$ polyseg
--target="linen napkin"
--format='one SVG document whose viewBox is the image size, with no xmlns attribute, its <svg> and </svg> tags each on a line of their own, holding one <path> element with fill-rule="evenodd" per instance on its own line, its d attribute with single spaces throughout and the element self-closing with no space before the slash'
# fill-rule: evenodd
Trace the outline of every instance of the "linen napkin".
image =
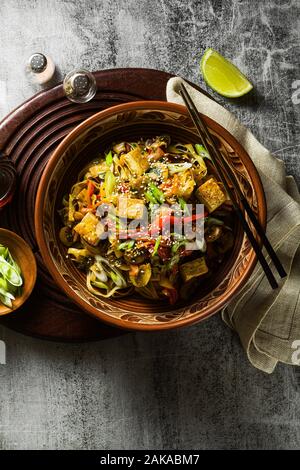
<svg viewBox="0 0 300 470">
<path fill-rule="evenodd" d="M 273 247 L 277 253 L 288 275 L 285 279 L 280 281 L 278 289 L 272 290 L 261 267 L 257 265 L 249 280 L 239 293 L 222 312 L 222 317 L 226 324 L 237 332 L 250 362 L 259 369 L 268 373 L 272 373 L 278 362 L 300 365 L 300 204 L 300 196 L 295 180 L 290 176 L 286 176 L 284 163 L 271 154 L 267 149 L 262 146 L 248 129 L 230 112 L 178 77 L 172 77 L 167 84 L 167 100 L 175 103 L 184 104 L 178 90 L 182 80 L 199 111 L 213 119 L 229 131 L 245 149 L 253 161 L 260 175 L 266 195 L 268 215 L 267 220 L 267 235 Z M 265 257 L 270 261 L 264 250 Z"/>
</svg>

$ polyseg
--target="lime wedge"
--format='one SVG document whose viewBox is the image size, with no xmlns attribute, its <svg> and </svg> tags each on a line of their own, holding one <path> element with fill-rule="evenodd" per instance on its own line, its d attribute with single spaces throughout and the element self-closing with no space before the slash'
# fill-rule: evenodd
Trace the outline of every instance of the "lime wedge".
<svg viewBox="0 0 300 470">
<path fill-rule="evenodd" d="M 201 60 L 201 71 L 206 82 L 210 87 L 221 95 L 227 97 L 239 97 L 250 91 L 253 87 L 246 77 L 242 74 L 238 68 L 212 48 L 208 48 L 205 52 Z"/>
</svg>

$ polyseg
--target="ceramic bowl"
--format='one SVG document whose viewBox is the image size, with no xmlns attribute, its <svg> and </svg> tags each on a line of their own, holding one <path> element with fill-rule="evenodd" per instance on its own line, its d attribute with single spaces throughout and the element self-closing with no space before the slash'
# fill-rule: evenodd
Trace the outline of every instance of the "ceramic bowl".
<svg viewBox="0 0 300 470">
<path fill-rule="evenodd" d="M 36 261 L 33 252 L 27 243 L 19 236 L 15 233 L 5 229 L 0 229 L 0 243 L 8 248 L 12 256 L 19 266 L 22 273 L 23 281 L 22 294 L 14 299 L 12 308 L 8 308 L 0 302 L 0 316 L 10 314 L 23 305 L 30 295 L 34 287 L 36 281 L 37 271 Z"/>
<path fill-rule="evenodd" d="M 227 304 L 245 283 L 249 277 L 256 263 L 256 256 L 238 223 L 235 229 L 235 246 L 227 260 L 221 265 L 218 271 L 189 301 L 174 307 L 162 301 L 150 301 L 137 295 L 119 299 L 106 299 L 96 297 L 87 290 L 85 283 L 85 277 L 66 256 L 66 249 L 61 243 L 58 235 L 61 224 L 58 213 L 63 197 L 75 182 L 81 169 L 90 161 L 113 142 L 167 134 L 177 141 L 195 143 L 199 142 L 195 128 L 185 107 L 167 102 L 142 101 L 118 105 L 95 114 L 75 128 L 59 145 L 51 157 L 44 171 L 38 190 L 35 213 L 35 225 L 38 244 L 47 267 L 57 283 L 69 297 L 85 311 L 102 321 L 123 328 L 138 330 L 159 330 L 185 326 L 202 320 L 219 311 Z M 219 148 L 235 172 L 249 203 L 264 227 L 266 222 L 266 206 L 263 188 L 257 171 L 245 150 L 224 128 L 209 118 L 204 116 Z"/>
</svg>

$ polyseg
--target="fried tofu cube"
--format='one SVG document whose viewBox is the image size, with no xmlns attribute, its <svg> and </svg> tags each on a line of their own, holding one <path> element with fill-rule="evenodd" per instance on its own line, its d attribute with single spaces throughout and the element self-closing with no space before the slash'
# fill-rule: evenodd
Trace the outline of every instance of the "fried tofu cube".
<svg viewBox="0 0 300 470">
<path fill-rule="evenodd" d="M 225 193 L 221 188 L 214 178 L 210 178 L 197 189 L 196 194 L 197 198 L 205 205 L 210 213 L 217 209 L 217 208 L 227 200 L 227 197 Z"/>
<path fill-rule="evenodd" d="M 85 188 L 81 190 L 76 197 L 77 200 L 82 203 L 86 202 L 87 198 L 87 189 Z"/>
<path fill-rule="evenodd" d="M 198 277 L 207 273 L 208 272 L 208 268 L 204 257 L 201 257 L 189 262 L 187 262 L 180 266 L 180 273 L 182 278 L 184 282 L 187 282 L 196 277 Z"/>
<path fill-rule="evenodd" d="M 130 219 L 142 219 L 144 214 L 145 208 L 145 206 L 143 200 L 141 199 L 123 197 L 119 197 L 118 203 L 117 214 L 120 217 L 122 217 Z"/>
<path fill-rule="evenodd" d="M 140 149 L 137 147 L 129 152 L 125 155 L 122 156 L 122 159 L 132 174 L 136 175 L 137 176 L 141 176 L 147 171 L 149 167 L 149 163 L 147 157 L 142 155 Z"/>
<path fill-rule="evenodd" d="M 89 212 L 83 217 L 83 218 L 80 223 L 77 224 L 74 228 L 75 232 L 77 232 L 85 241 L 91 245 L 95 246 L 98 244 L 99 240 L 99 236 L 97 230 L 97 226 L 99 222 L 99 219 L 93 214 Z"/>
</svg>

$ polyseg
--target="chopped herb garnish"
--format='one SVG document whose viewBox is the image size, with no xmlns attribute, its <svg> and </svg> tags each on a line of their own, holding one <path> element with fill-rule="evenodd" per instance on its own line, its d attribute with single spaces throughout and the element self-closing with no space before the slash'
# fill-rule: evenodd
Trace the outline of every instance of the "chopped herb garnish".
<svg viewBox="0 0 300 470">
<path fill-rule="evenodd" d="M 12 301 L 15 300 L 15 296 L 19 294 L 19 288 L 23 285 L 23 281 L 20 268 L 11 255 L 7 247 L 0 244 L 0 300 L 6 307 L 12 308 Z"/>
<path fill-rule="evenodd" d="M 195 147 L 196 151 L 201 157 L 211 159 L 211 158 L 207 150 L 204 146 L 199 144 L 195 144 Z"/>
<path fill-rule="evenodd" d="M 119 243 L 118 249 L 122 251 L 131 249 L 134 245 L 135 244 L 135 240 L 132 240 L 124 242 L 120 244 Z"/>
<path fill-rule="evenodd" d="M 154 247 L 152 254 L 152 256 L 155 256 L 156 255 L 161 242 L 161 236 L 159 236 L 156 241 Z"/>
<path fill-rule="evenodd" d="M 106 161 L 107 165 L 109 165 L 110 166 L 113 162 L 113 158 L 112 153 L 110 150 L 109 152 L 106 156 Z"/>
<path fill-rule="evenodd" d="M 158 203 L 163 204 L 165 200 L 165 196 L 163 192 L 152 183 L 151 184 L 150 182 L 149 187 L 154 198 Z"/>
</svg>

